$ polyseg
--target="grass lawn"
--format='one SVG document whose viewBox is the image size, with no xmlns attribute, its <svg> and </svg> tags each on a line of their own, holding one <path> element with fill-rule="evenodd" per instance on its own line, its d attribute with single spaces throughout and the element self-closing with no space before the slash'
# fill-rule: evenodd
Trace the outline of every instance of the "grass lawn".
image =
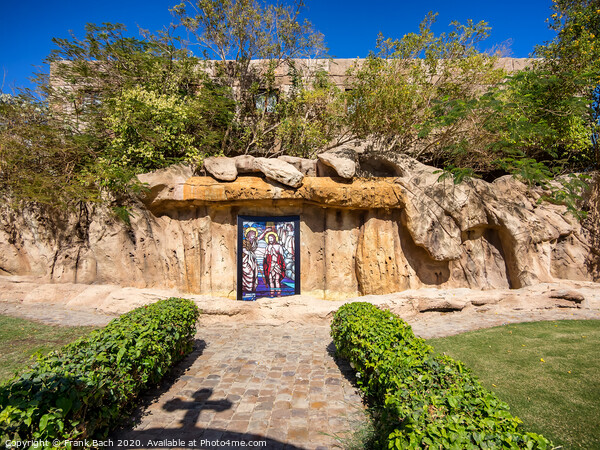
<svg viewBox="0 0 600 450">
<path fill-rule="evenodd" d="M 540 433 L 565 449 L 600 449 L 600 320 L 566 320 L 560 321 L 514 324 L 427 341 L 439 352 L 444 352 L 456 359 L 463 361 L 478 377 L 484 386 L 493 391 L 504 401 L 510 405 L 512 413 L 522 420 L 526 430 Z"/>
<path fill-rule="evenodd" d="M 0 315 L 0 383 L 9 379 L 18 371 L 25 369 L 31 362 L 30 357 L 38 352 L 45 354 L 75 340 L 79 337 L 92 331 L 96 327 L 68 327 L 43 324 L 29 320 Z"/>
</svg>

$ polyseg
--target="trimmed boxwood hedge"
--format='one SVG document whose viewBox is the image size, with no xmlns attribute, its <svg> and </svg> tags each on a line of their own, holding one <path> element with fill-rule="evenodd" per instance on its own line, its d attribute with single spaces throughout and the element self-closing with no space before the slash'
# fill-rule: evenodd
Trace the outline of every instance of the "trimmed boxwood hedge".
<svg viewBox="0 0 600 450">
<path fill-rule="evenodd" d="M 541 435 L 523 432 L 518 425 L 522 422 L 510 414 L 508 405 L 484 388 L 462 363 L 443 355 L 436 355 L 423 339 L 415 337 L 410 326 L 389 311 L 383 311 L 368 303 L 356 302 L 344 305 L 336 312 L 331 327 L 331 334 L 339 355 L 348 360 L 356 372 L 357 382 L 371 408 L 375 424 L 375 435 L 369 445 L 374 448 L 407 449 L 421 448 L 466 449 L 491 448 L 551 448 L 551 443 Z"/>
<path fill-rule="evenodd" d="M 192 350 L 196 322 L 199 315 L 198 308 L 191 300 L 170 298 L 131 311 L 112 321 L 105 327 L 37 360 L 31 369 L 20 376 L 0 386 L 0 430 L 1 442 L 12 440 L 68 440 L 92 438 L 105 438 L 110 430 L 133 405 L 133 401 L 141 391 L 158 382 L 175 362 L 179 361 Z"/>
</svg>

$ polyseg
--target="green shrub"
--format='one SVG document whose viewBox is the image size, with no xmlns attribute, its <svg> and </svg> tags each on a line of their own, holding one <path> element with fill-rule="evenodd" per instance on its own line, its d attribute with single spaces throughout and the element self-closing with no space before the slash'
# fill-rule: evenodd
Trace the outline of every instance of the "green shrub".
<svg viewBox="0 0 600 450">
<path fill-rule="evenodd" d="M 410 326 L 389 311 L 383 311 L 368 303 L 357 302 L 344 305 L 336 313 L 333 320 L 331 333 L 339 355 L 347 359 L 356 372 L 357 382 L 370 405 L 376 420 L 376 431 L 375 442 L 369 443 L 375 448 L 441 448 L 464 449 L 489 448 L 548 448 L 552 444 L 542 436 L 523 432 L 519 428 L 520 420 L 510 414 L 508 405 L 484 388 L 463 364 L 446 356 L 435 355 L 432 348 L 421 339 L 415 337 Z"/>
<path fill-rule="evenodd" d="M 144 389 L 158 382 L 167 372 L 171 366 L 191 351 L 195 332 L 195 324 L 199 314 L 197 307 L 189 300 L 172 298 L 138 308 L 112 321 L 104 328 L 97 331 L 39 359 L 30 370 L 0 387 L 0 441 L 33 439 L 50 441 L 106 437 L 110 429 L 133 404 L 133 400 Z"/>
<path fill-rule="evenodd" d="M 98 161 L 101 167 L 109 169 L 115 166 L 141 173 L 158 169 L 182 161 L 201 162 L 203 158 L 210 154 L 220 153 L 224 131 L 233 117 L 233 102 L 227 98 L 227 91 L 205 81 L 197 93 L 184 95 L 177 93 L 163 93 L 136 86 L 123 91 L 106 101 L 103 125 L 111 136 L 105 140 L 105 153 Z"/>
</svg>

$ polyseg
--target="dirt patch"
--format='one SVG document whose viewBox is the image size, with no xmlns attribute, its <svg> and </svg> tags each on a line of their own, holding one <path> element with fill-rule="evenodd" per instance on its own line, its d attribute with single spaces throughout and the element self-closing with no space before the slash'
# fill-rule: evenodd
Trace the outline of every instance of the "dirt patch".
<svg viewBox="0 0 600 450">
<path fill-rule="evenodd" d="M 334 312 L 345 302 L 364 301 L 394 312 L 411 324 L 416 333 L 424 337 L 445 336 L 470 330 L 509 323 L 542 320 L 573 319 L 600 319 L 600 283 L 566 281 L 558 283 L 545 283 L 518 289 L 478 290 L 464 289 L 429 289 L 409 290 L 391 294 L 357 297 L 342 301 L 323 300 L 303 295 L 271 299 L 261 299 L 255 302 L 242 302 L 225 298 L 188 294 L 173 290 L 124 288 L 112 285 L 50 284 L 23 277 L 0 277 L 0 313 L 34 319 L 49 323 L 71 325 L 103 325 L 118 315 L 139 306 L 172 296 L 191 298 L 203 312 L 201 322 L 205 324 L 243 325 L 248 324 L 305 324 L 328 325 Z"/>
</svg>

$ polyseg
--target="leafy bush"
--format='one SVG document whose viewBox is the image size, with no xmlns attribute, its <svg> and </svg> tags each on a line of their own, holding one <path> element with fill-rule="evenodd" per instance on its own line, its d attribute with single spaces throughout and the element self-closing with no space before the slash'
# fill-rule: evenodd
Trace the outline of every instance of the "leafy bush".
<svg viewBox="0 0 600 450">
<path fill-rule="evenodd" d="M 344 305 L 336 313 L 333 320 L 331 333 L 339 354 L 350 361 L 357 374 L 358 384 L 371 406 L 376 420 L 375 442 L 369 443 L 375 448 L 449 448 L 464 449 L 487 448 L 548 448 L 550 442 L 540 435 L 522 432 L 519 428 L 520 420 L 509 413 L 509 407 L 481 385 L 463 364 L 446 356 L 435 355 L 432 348 L 421 339 L 415 337 L 410 326 L 389 311 L 383 311 L 368 303 L 357 302 Z"/>
<path fill-rule="evenodd" d="M 0 94 L 0 193 L 10 195 L 15 201 L 32 200 L 45 205 L 63 206 L 70 201 L 95 201 L 98 197 L 97 190 L 91 187 L 92 179 L 85 172 L 85 167 L 89 165 L 89 156 L 85 141 L 67 138 L 61 132 L 59 123 L 52 118 L 47 104 L 22 96 L 13 96 Z"/>
<path fill-rule="evenodd" d="M 182 161 L 200 162 L 205 155 L 218 153 L 223 138 L 222 134 L 232 114 L 233 103 L 227 100 L 222 89 L 218 89 L 206 82 L 197 94 L 182 96 L 174 94 L 163 94 L 137 86 L 124 91 L 117 96 L 108 100 L 106 106 L 107 111 L 104 121 L 111 137 L 107 142 L 106 154 L 99 162 L 109 167 L 118 166 L 131 169 L 136 173 L 151 171 Z"/>
<path fill-rule="evenodd" d="M 317 112 L 318 106 L 307 100 L 287 106 L 281 104 L 289 102 L 285 95 L 281 95 L 269 108 L 257 107 L 257 103 L 266 100 L 265 93 L 270 92 L 272 101 L 276 98 L 274 86 L 276 71 L 294 59 L 313 58 L 324 55 L 325 49 L 322 35 L 316 31 L 306 18 L 301 19 L 304 0 L 271 3 L 255 0 L 197 0 L 176 4 L 172 10 L 178 25 L 185 28 L 189 39 L 188 48 L 198 48 L 205 60 L 213 60 L 212 65 L 218 83 L 229 89 L 236 104 L 234 120 L 230 122 L 224 135 L 222 149 L 225 154 L 251 153 L 262 156 L 279 154 L 279 147 L 287 146 L 286 137 L 291 134 L 293 147 L 291 154 L 306 150 L 306 141 L 315 141 L 310 133 L 317 133 L 317 140 L 327 128 L 328 123 L 320 123 L 315 127 L 305 127 L 305 123 L 294 124 L 301 119 L 293 113 L 286 132 L 276 133 L 286 115 L 281 109 L 303 109 L 309 116 Z"/>
<path fill-rule="evenodd" d="M 498 85 L 506 74 L 494 66 L 496 59 L 477 50 L 478 44 L 487 37 L 490 29 L 485 22 L 461 24 L 455 21 L 451 25 L 451 32 L 434 35 L 433 28 L 437 14 L 429 13 L 420 25 L 418 33 L 408 33 L 400 39 L 385 39 L 381 34 L 377 40 L 377 52 L 371 54 L 360 64 L 350 71 L 350 102 L 353 106 L 348 112 L 348 126 L 358 138 L 367 138 L 375 150 L 409 155 L 427 164 L 466 166 L 480 171 L 487 170 L 493 157 L 486 149 L 493 137 L 481 126 L 477 100 L 487 89 Z"/>
<path fill-rule="evenodd" d="M 138 308 L 110 322 L 106 327 L 39 359 L 29 371 L 0 387 L 0 436 L 2 441 L 31 439 L 40 440 L 61 440 L 84 439 L 90 437 L 106 437 L 110 429 L 133 404 L 133 400 L 144 389 L 160 380 L 174 363 L 178 361 L 191 351 L 196 321 L 200 312 L 191 300 L 172 298 Z"/>
</svg>

